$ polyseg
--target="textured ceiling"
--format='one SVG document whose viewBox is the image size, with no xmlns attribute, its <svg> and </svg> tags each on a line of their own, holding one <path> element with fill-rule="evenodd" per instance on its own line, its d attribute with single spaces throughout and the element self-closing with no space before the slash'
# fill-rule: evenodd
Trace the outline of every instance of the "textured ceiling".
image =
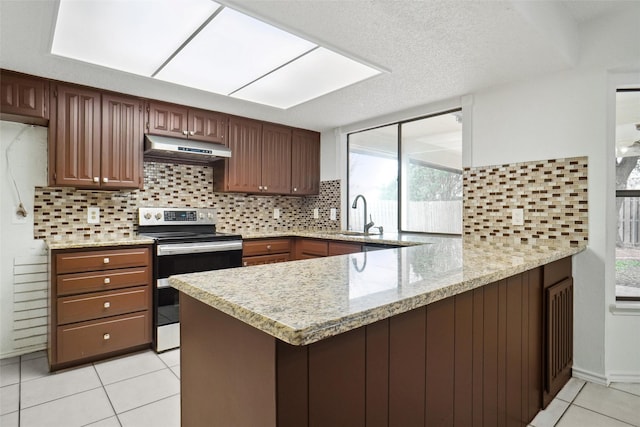
<svg viewBox="0 0 640 427">
<path fill-rule="evenodd" d="M 0 0 L 0 67 L 82 84 L 317 130 L 325 130 L 468 93 L 492 86 L 574 66 L 579 54 L 579 25 L 624 6 L 626 2 L 606 1 L 580 1 L 558 2 L 536 1 L 385 1 L 329 1 L 321 0 L 279 1 L 228 1 L 223 3 L 349 55 L 389 70 L 384 74 L 286 110 L 267 107 L 53 56 L 49 52 L 57 3 L 53 1 L 22 1 Z"/>
</svg>

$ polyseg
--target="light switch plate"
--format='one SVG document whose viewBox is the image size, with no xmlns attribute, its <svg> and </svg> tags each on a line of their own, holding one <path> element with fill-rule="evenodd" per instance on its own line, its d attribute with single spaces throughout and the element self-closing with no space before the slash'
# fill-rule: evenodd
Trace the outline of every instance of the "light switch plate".
<svg viewBox="0 0 640 427">
<path fill-rule="evenodd" d="M 330 220 L 336 220 L 337 218 L 337 212 L 336 208 L 331 208 L 330 211 Z"/>
<path fill-rule="evenodd" d="M 314 219 L 318 219 L 319 217 L 319 210 L 318 208 L 314 208 L 313 211 L 313 217 Z"/>
<path fill-rule="evenodd" d="M 519 226 L 524 225 L 524 214 L 523 209 L 519 208 L 515 208 L 517 209 L 512 209 L 512 225 L 514 225 Z"/>
<path fill-rule="evenodd" d="M 275 219 L 279 219 L 280 217 L 280 212 L 279 208 L 274 208 L 273 213 L 273 218 Z"/>
<path fill-rule="evenodd" d="M 98 207 L 88 207 L 87 210 L 87 222 L 91 224 L 99 224 L 100 222 L 100 208 Z"/>
</svg>

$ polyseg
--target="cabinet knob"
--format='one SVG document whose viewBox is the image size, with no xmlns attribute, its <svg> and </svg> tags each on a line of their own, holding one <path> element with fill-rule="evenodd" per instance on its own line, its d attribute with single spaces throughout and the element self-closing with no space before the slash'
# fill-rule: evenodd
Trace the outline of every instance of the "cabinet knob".
<svg viewBox="0 0 640 427">
<path fill-rule="evenodd" d="M 260 191 L 261 190 L 264 188 L 261 186 L 258 187 Z"/>
<path fill-rule="evenodd" d="M 247 266 L 248 264 L 248 263 L 246 260 L 243 264 L 245 265 L 243 266 Z"/>
<path fill-rule="evenodd" d="M 103 181 L 104 183 L 108 183 L 109 181 L 110 180 L 106 177 L 103 177 Z"/>
<path fill-rule="evenodd" d="M 195 131 L 189 131 L 189 135 L 191 136 L 195 135 Z"/>
<path fill-rule="evenodd" d="M 188 135 L 188 131 L 186 130 L 184 130 L 182 131 L 183 135 L 187 136 Z"/>
<path fill-rule="evenodd" d="M 268 187 L 266 186 L 264 186 L 264 191 L 267 191 L 268 189 Z"/>
<path fill-rule="evenodd" d="M 297 188 L 295 186 L 293 189 L 294 192 L 297 192 Z"/>
<path fill-rule="evenodd" d="M 106 277 L 105 279 L 104 277 L 104 284 L 110 284 L 110 278 Z"/>
<path fill-rule="evenodd" d="M 103 306 L 104 306 L 105 309 L 110 308 L 110 302 L 106 301 L 108 302 L 104 302 Z"/>
<path fill-rule="evenodd" d="M 99 177 L 93 177 L 93 182 L 98 183 L 99 183 Z"/>
<path fill-rule="evenodd" d="M 271 244 L 268 244 L 266 248 L 268 249 L 266 250 L 271 250 L 272 247 Z"/>
<path fill-rule="evenodd" d="M 105 264 L 109 264 L 110 260 L 108 257 L 106 257 L 103 259 L 103 263 Z"/>
<path fill-rule="evenodd" d="M 104 341 L 105 340 L 109 340 L 110 339 L 110 335 L 109 333 L 105 333 L 103 336 Z"/>
</svg>

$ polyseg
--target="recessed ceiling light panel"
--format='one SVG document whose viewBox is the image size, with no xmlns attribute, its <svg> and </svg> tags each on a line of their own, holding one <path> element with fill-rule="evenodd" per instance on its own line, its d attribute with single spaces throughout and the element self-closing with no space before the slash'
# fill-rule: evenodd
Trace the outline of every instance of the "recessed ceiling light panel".
<svg viewBox="0 0 640 427">
<path fill-rule="evenodd" d="M 316 45 L 303 39 L 228 8 L 225 8 L 168 63 L 156 76 L 157 78 L 179 84 L 226 95 L 293 59 L 314 48 Z"/>
<path fill-rule="evenodd" d="M 149 76 L 221 6 L 209 0 L 144 0 L 132 1 L 104 0 L 98 1 L 60 0 L 51 53 L 132 73 Z"/>
<path fill-rule="evenodd" d="M 268 75 L 236 92 L 232 96 L 242 99 L 285 109 L 299 104 L 374 76 L 382 72 L 325 48 L 318 48 Z"/>
</svg>

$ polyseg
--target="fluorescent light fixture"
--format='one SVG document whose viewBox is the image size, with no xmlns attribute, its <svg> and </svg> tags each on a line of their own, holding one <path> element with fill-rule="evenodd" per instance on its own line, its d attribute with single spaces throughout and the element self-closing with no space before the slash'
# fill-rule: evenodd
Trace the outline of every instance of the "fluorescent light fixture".
<svg viewBox="0 0 640 427">
<path fill-rule="evenodd" d="M 379 74 L 380 71 L 324 48 L 318 48 L 251 84 L 232 94 L 233 97 L 286 109 Z"/>
<path fill-rule="evenodd" d="M 71 0 L 60 0 L 51 53 L 106 67 L 150 77 L 177 48 L 184 42 L 221 6 L 209 0 L 153 0 L 127 1 L 115 0 L 87 1 Z"/>
<path fill-rule="evenodd" d="M 379 74 L 380 71 L 253 18 L 209 0 L 99 0 L 60 0 L 51 53 L 57 55 L 206 91 L 285 109 Z"/>
<path fill-rule="evenodd" d="M 226 95 L 257 79 L 272 70 L 314 48 L 317 45 L 231 9 L 225 8 L 197 35 L 155 76 L 160 79 L 217 93 Z"/>
</svg>

